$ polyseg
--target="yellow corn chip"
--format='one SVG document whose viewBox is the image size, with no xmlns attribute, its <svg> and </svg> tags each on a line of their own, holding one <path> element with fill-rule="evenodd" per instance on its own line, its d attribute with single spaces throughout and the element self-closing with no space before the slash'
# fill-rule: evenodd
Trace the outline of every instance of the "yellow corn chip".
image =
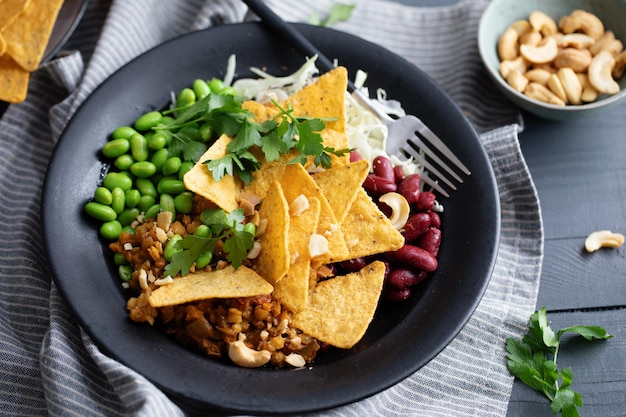
<svg viewBox="0 0 626 417">
<path fill-rule="evenodd" d="M 311 236 L 316 230 L 320 212 L 320 203 L 318 199 L 314 197 L 308 200 L 309 208 L 298 215 L 290 217 L 289 236 L 288 235 L 289 246 L 289 250 L 292 260 L 287 275 L 275 284 L 273 295 L 291 310 L 297 312 L 305 309 L 308 302 L 310 267 L 311 258 L 308 245 Z"/>
<path fill-rule="evenodd" d="M 267 225 L 266 229 L 259 239 L 261 246 L 261 250 L 259 256 L 255 259 L 256 271 L 265 279 L 272 284 L 279 282 L 288 272 L 290 264 L 288 233 L 290 221 L 287 201 L 278 182 L 274 181 L 270 186 L 266 196 L 262 201 L 259 211 L 259 215 L 260 219 L 267 219 Z"/>
<path fill-rule="evenodd" d="M 321 341 L 340 348 L 348 349 L 354 346 L 364 335 L 373 317 L 377 307 L 384 279 L 385 269 L 384 263 L 380 261 L 375 261 L 360 271 L 343 276 L 332 278 L 318 283 L 310 295 L 308 307 L 294 316 L 293 323 L 297 328 Z"/>
<path fill-rule="evenodd" d="M 361 187 L 369 171 L 369 162 L 366 160 L 359 160 L 347 165 L 339 166 L 334 166 L 331 168 L 314 174 L 312 177 L 324 194 L 328 201 L 332 209 L 339 224 L 342 223 L 357 196 L 358 191 Z"/>
<path fill-rule="evenodd" d="M 27 7 L 31 0 L 0 0 L 0 32 L 19 15 Z"/>
<path fill-rule="evenodd" d="M 260 123 L 270 120 L 277 116 L 280 112 L 278 108 L 272 103 L 267 104 L 263 104 L 255 101 L 246 101 L 242 103 L 242 108 L 249 111 L 253 114 L 256 121 Z"/>
<path fill-rule="evenodd" d="M 182 304 L 194 301 L 216 298 L 229 298 L 248 297 L 269 294 L 273 291 L 273 286 L 252 270 L 244 266 L 235 269 L 230 265 L 223 269 L 208 272 L 202 271 L 188 274 L 183 277 L 176 278 L 169 284 L 161 286 L 153 291 L 148 297 L 149 304 L 153 307 L 162 307 Z"/>
<path fill-rule="evenodd" d="M 224 210 L 230 212 L 239 208 L 239 196 L 242 186 L 241 180 L 227 174 L 218 181 L 214 180 L 212 172 L 209 171 L 204 161 L 220 158 L 226 154 L 226 147 L 232 139 L 225 135 L 222 135 L 200 158 L 196 164 L 183 176 L 183 181 L 187 189 L 211 201 Z"/>
<path fill-rule="evenodd" d="M 308 116 L 322 119 L 329 118 L 334 120 L 325 121 L 326 125 L 326 129 L 330 129 L 339 132 L 345 132 L 345 96 L 347 85 L 347 71 L 345 67 L 338 67 L 322 75 L 312 84 L 305 87 L 288 98 L 285 102 L 292 107 L 296 116 Z"/>
<path fill-rule="evenodd" d="M 0 56 L 0 100 L 12 103 L 18 103 L 24 100 L 27 95 L 30 73 L 21 67 L 9 56 L 7 54 Z"/>
<path fill-rule="evenodd" d="M 34 71 L 38 68 L 41 61 L 58 14 L 63 2 L 62 0 L 30 0 L 25 9 L 14 19 L 5 26 L 2 32 L 7 44 L 7 53 L 11 55 L 18 65 L 29 71 Z"/>
<path fill-rule="evenodd" d="M 349 256 L 343 260 L 352 259 L 397 250 L 404 245 L 404 238 L 399 231 L 394 228 L 388 218 L 376 205 L 364 190 L 360 188 L 357 194 L 357 197 L 341 225 L 345 240 L 349 250 Z"/>
<path fill-rule="evenodd" d="M 345 242 L 344 237 L 331 207 L 326 197 L 319 187 L 301 164 L 290 164 L 285 167 L 281 181 L 281 185 L 287 199 L 291 201 L 299 195 L 303 194 L 308 198 L 317 198 L 320 202 L 321 209 L 316 233 L 322 235 L 327 239 L 329 248 L 329 253 L 315 258 L 314 262 L 317 264 L 328 263 L 332 262 L 334 258 L 340 258 L 344 259 L 348 254 L 348 249 Z"/>
</svg>

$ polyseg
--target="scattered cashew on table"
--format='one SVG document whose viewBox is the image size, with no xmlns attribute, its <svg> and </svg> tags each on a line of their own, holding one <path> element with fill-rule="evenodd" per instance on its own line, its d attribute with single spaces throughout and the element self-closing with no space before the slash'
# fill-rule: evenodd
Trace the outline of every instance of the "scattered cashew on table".
<svg viewBox="0 0 626 417">
<path fill-rule="evenodd" d="M 498 54 L 501 61 L 499 69 L 500 75 L 517 91 L 543 102 L 558 105 L 576 105 L 595 101 L 601 94 L 614 95 L 621 90 L 616 80 L 623 76 L 626 66 L 626 52 L 622 43 L 611 30 L 605 30 L 603 23 L 595 14 L 578 9 L 556 21 L 542 11 L 533 11 L 526 20 L 519 20 L 511 24 L 500 37 L 498 41 Z"/>
</svg>

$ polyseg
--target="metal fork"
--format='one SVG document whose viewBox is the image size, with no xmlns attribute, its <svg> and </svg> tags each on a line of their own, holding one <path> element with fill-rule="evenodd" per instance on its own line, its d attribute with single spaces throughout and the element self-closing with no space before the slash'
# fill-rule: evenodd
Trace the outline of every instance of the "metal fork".
<svg viewBox="0 0 626 417">
<path fill-rule="evenodd" d="M 369 98 L 364 95 L 353 83 L 348 81 L 348 90 L 356 100 L 379 118 L 388 127 L 387 152 L 397 156 L 411 157 L 423 166 L 426 172 L 421 177 L 424 182 L 445 197 L 450 197 L 449 193 L 439 184 L 439 180 L 452 190 L 457 190 L 456 185 L 432 163 L 436 164 L 458 183 L 462 183 L 463 179 L 444 161 L 426 145 L 422 138 L 426 139 L 444 157 L 466 175 L 471 175 L 470 171 L 454 154 L 433 131 L 414 115 L 407 115 L 394 119 L 374 106 Z M 334 68 L 333 63 L 326 57 L 305 37 L 271 10 L 262 0 L 243 0 L 252 11 L 271 29 L 286 39 L 302 54 L 309 57 L 316 56 L 320 69 L 328 71 Z"/>
</svg>

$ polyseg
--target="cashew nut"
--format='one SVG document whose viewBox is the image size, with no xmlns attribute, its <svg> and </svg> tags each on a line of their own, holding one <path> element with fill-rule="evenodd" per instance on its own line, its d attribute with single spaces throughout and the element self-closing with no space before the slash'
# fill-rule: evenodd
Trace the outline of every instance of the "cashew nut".
<svg viewBox="0 0 626 417">
<path fill-rule="evenodd" d="M 410 207 L 405 197 L 398 193 L 394 192 L 390 192 L 383 195 L 379 199 L 379 201 L 389 206 L 392 211 L 390 218 L 390 221 L 394 228 L 398 230 L 402 229 L 408 220 L 410 213 Z"/>
<path fill-rule="evenodd" d="M 538 32 L 532 30 L 520 36 L 519 41 L 520 45 L 524 44 L 533 46 L 537 46 L 543 40 L 543 36 Z"/>
<path fill-rule="evenodd" d="M 551 92 L 555 94 L 558 98 L 567 104 L 568 101 L 567 96 L 559 78 L 557 74 L 552 74 L 548 80 L 547 86 Z"/>
<path fill-rule="evenodd" d="M 524 58 L 520 56 L 513 60 L 506 60 L 501 62 L 499 69 L 500 74 L 503 78 L 507 78 L 509 74 L 512 70 L 516 70 L 522 73 L 525 73 L 528 65 L 528 62 Z"/>
<path fill-rule="evenodd" d="M 567 34 L 561 37 L 558 42 L 560 47 L 572 47 L 578 49 L 586 49 L 590 47 L 596 43 L 595 39 L 588 35 L 580 33 L 570 33 L 572 34 Z"/>
<path fill-rule="evenodd" d="M 597 39 L 593 45 L 589 47 L 589 51 L 594 55 L 595 55 L 602 50 L 609 44 L 616 39 L 613 30 L 606 30 L 601 37 Z"/>
<path fill-rule="evenodd" d="M 582 104 L 582 86 L 575 72 L 570 68 L 562 68 L 557 72 L 557 76 L 567 97 L 567 101 L 571 104 Z"/>
<path fill-rule="evenodd" d="M 257 351 L 248 347 L 244 342 L 245 338 L 246 338 L 244 334 L 239 334 L 239 337 L 237 341 L 229 343 L 228 352 L 229 358 L 237 365 L 242 367 L 251 368 L 263 366 L 269 362 L 271 358 L 271 353 L 266 350 Z"/>
<path fill-rule="evenodd" d="M 601 231 L 596 231 L 589 234 L 585 241 L 585 248 L 587 252 L 593 252 L 603 247 L 617 248 L 621 246 L 624 242 L 624 236 L 619 233 L 614 233 L 609 230 L 599 230 Z"/>
<path fill-rule="evenodd" d="M 581 100 L 587 103 L 595 101 L 599 97 L 599 93 L 593 87 L 590 83 L 587 74 L 583 73 L 576 73 L 577 76 L 582 87 Z"/>
<path fill-rule="evenodd" d="M 617 94 L 620 90 L 620 86 L 612 77 L 611 73 L 616 63 L 615 59 L 608 51 L 601 51 L 591 61 L 588 72 L 589 80 L 592 86 L 601 93 L 610 94 Z"/>
<path fill-rule="evenodd" d="M 531 82 L 536 82 L 543 85 L 547 85 L 549 78 L 554 73 L 546 69 L 540 68 L 535 68 L 528 71 L 524 74 L 527 79 Z"/>
<path fill-rule="evenodd" d="M 530 82 L 524 91 L 524 94 L 530 97 L 540 101 L 545 102 L 549 104 L 562 105 L 564 106 L 566 103 L 557 96 L 545 86 L 541 84 L 534 82 Z"/>
<path fill-rule="evenodd" d="M 518 55 L 518 49 L 517 45 L 519 36 L 517 31 L 513 28 L 508 28 L 501 36 L 498 41 L 498 55 L 502 61 L 515 59 Z"/>
<path fill-rule="evenodd" d="M 562 68 L 567 67 L 572 69 L 576 72 L 586 72 L 592 60 L 592 54 L 587 50 L 581 50 L 574 48 L 564 48 L 559 50 L 552 64 L 557 68 Z"/>
<path fill-rule="evenodd" d="M 522 19 L 521 19 L 512 23 L 509 27 L 510 28 L 514 29 L 518 34 L 518 36 L 521 36 L 527 32 L 531 30 L 530 22 L 529 24 L 528 20 Z"/>
<path fill-rule="evenodd" d="M 612 72 L 613 77 L 616 79 L 622 77 L 626 69 L 626 51 L 622 51 L 615 59 L 616 62 Z"/>
<path fill-rule="evenodd" d="M 559 20 L 558 27 L 566 34 L 572 33 L 580 31 L 596 39 L 600 38 L 604 32 L 604 26 L 601 20 L 592 13 L 580 9 L 572 12 L 569 16 L 565 16 Z"/>
<path fill-rule="evenodd" d="M 529 82 L 529 79 L 523 74 L 517 70 L 512 70 L 509 74 L 506 79 L 507 83 L 517 91 L 521 93 L 525 89 Z"/>
<path fill-rule="evenodd" d="M 543 12 L 539 11 L 533 11 L 529 16 L 529 22 L 532 28 L 537 31 L 542 33 L 545 36 L 549 36 L 557 33 L 558 30 L 556 22 L 549 16 Z"/>
<path fill-rule="evenodd" d="M 556 39 L 553 37 L 546 37 L 540 44 L 536 46 L 525 44 L 520 45 L 520 55 L 530 62 L 538 64 L 550 62 L 556 58 L 558 51 L 558 47 Z"/>
</svg>

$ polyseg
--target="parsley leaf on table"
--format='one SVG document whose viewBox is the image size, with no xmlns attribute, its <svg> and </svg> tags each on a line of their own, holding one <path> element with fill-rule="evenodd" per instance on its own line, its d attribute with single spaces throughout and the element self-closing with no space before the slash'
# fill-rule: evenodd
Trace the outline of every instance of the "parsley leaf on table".
<svg viewBox="0 0 626 417">
<path fill-rule="evenodd" d="M 347 21 L 351 16 L 352 12 L 355 7 L 355 4 L 334 3 L 331 7 L 327 16 L 323 21 L 318 14 L 314 12 L 309 19 L 309 24 L 320 26 L 329 27 L 338 22 Z"/>
<path fill-rule="evenodd" d="M 205 209 L 201 215 L 201 221 L 210 227 L 212 235 L 208 237 L 204 237 L 192 235 L 187 235 L 175 244 L 181 250 L 173 255 L 172 260 L 164 269 L 164 275 L 175 276 L 179 273 L 184 276 L 188 273 L 196 260 L 207 251 L 213 252 L 217 243 L 221 241 L 228 260 L 235 269 L 242 265 L 249 251 L 254 246 L 254 235 L 244 229 L 244 218 L 243 209 L 238 209 L 228 213 L 221 209 Z"/>
<path fill-rule="evenodd" d="M 565 368 L 560 371 L 557 366 L 557 359 L 562 336 L 566 333 L 573 333 L 581 336 L 587 340 L 605 340 L 613 337 L 604 328 L 597 326 L 572 326 L 561 329 L 555 333 L 549 324 L 546 307 L 542 308 L 531 315 L 528 330 L 522 339 L 510 338 L 506 340 L 507 366 L 511 374 L 531 388 L 543 393 L 551 402 L 551 407 L 553 414 L 561 413 L 562 417 L 579 417 L 578 408 L 583 405 L 582 396 L 570 388 L 573 378 L 572 368 Z"/>
</svg>

